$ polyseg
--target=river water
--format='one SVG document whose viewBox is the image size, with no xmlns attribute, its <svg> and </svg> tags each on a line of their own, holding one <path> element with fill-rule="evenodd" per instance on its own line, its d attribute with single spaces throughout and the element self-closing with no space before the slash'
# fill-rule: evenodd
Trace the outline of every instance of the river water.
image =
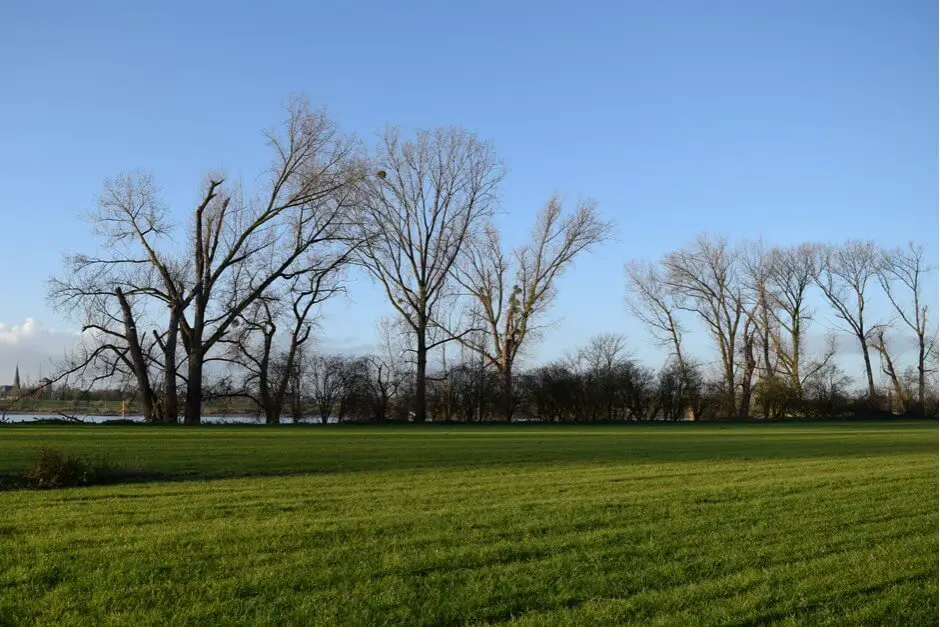
<svg viewBox="0 0 940 627">
<path fill-rule="evenodd" d="M 202 417 L 202 424 L 264 424 L 264 417 L 240 415 L 208 415 Z M 33 422 L 47 420 L 65 421 L 66 420 L 61 414 L 37 413 L 35 414 L 0 414 L 0 422 L 14 423 Z M 87 423 L 100 423 L 121 420 L 120 416 L 83 415 L 79 414 L 74 416 L 78 422 Z M 143 422 L 143 415 L 127 415 L 123 419 L 130 422 Z M 319 418 L 308 417 L 303 420 L 304 423 L 320 423 Z M 288 415 L 281 418 L 281 423 L 291 423 L 292 421 Z M 334 418 L 329 418 L 328 423 L 334 423 L 338 421 Z"/>
</svg>

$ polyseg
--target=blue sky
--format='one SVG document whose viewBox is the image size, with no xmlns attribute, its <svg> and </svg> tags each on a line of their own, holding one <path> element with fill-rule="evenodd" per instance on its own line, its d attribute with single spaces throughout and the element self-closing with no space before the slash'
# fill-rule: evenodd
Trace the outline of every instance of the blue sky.
<svg viewBox="0 0 940 627">
<path fill-rule="evenodd" d="M 500 223 L 509 242 L 524 239 L 535 212 L 551 193 L 593 197 L 618 225 L 618 238 L 579 263 L 564 281 L 552 317 L 558 323 L 535 354 L 553 358 L 601 331 L 626 332 L 639 356 L 656 361 L 643 333 L 623 308 L 623 261 L 637 257 L 655 258 L 706 230 L 739 238 L 763 236 L 774 243 L 865 238 L 892 245 L 916 239 L 937 259 L 937 4 L 926 0 L 739 2 L 681 2 L 384 2 L 335 3 L 161 2 L 7 3 L 0 11 L 0 58 L 4 59 L 0 105 L 0 266 L 3 270 L 0 337 L 30 317 L 45 334 L 62 334 L 76 325 L 46 305 L 44 279 L 59 270 L 61 251 L 89 249 L 93 244 L 79 215 L 91 207 L 105 177 L 137 168 L 151 171 L 163 187 L 165 200 L 182 216 L 194 205 L 202 175 L 214 167 L 252 178 L 267 158 L 260 131 L 282 119 L 282 102 L 299 91 L 326 108 L 342 127 L 368 141 L 389 122 L 407 128 L 454 124 L 474 130 L 493 142 L 509 168 Z M 366 345 L 373 340 L 373 320 L 386 309 L 379 291 L 365 281 L 355 281 L 348 302 L 331 305 L 322 330 L 328 344 Z M 44 344 L 0 343 L 0 383 L 13 360 L 38 361 L 54 340 Z"/>
</svg>

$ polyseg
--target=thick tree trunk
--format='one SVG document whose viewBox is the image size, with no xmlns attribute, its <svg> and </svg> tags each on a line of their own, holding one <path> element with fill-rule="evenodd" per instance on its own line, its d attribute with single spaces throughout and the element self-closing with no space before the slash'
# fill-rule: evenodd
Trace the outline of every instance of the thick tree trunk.
<svg viewBox="0 0 940 627">
<path fill-rule="evenodd" d="M 500 372 L 501 378 L 501 410 L 502 418 L 506 423 L 511 422 L 514 408 L 513 405 L 513 391 L 512 370 L 510 364 L 504 364 Z"/>
<path fill-rule="evenodd" d="M 280 413 L 279 408 L 272 405 L 266 407 L 265 412 L 266 424 L 279 424 L 280 420 Z"/>
<path fill-rule="evenodd" d="M 724 417 L 730 418 L 735 415 L 736 407 L 736 384 L 734 378 L 733 364 L 727 364 L 725 370 L 725 392 L 726 396 L 725 401 Z"/>
<path fill-rule="evenodd" d="M 184 411 L 184 425 L 201 425 L 201 414 L 203 357 L 201 349 L 201 340 L 193 344 L 193 349 L 188 356 L 188 380 L 186 392 Z"/>
<path fill-rule="evenodd" d="M 156 417 L 154 405 L 154 395 L 149 379 L 149 374 L 139 341 L 136 325 L 130 306 L 121 288 L 117 286 L 115 293 L 119 301 L 125 329 L 125 335 L 138 388 L 144 419 L 147 423 L 154 421 Z"/>
<path fill-rule="evenodd" d="M 205 321 L 206 297 L 201 290 L 193 299 L 194 310 L 192 326 L 188 338 L 184 337 L 184 341 L 187 351 L 187 369 L 188 373 L 186 394 L 184 408 L 184 425 L 201 425 L 201 413 L 204 355 L 203 337 Z M 201 276 L 201 266 L 197 262 L 197 270 Z M 197 229 L 201 225 L 197 220 Z"/>
<path fill-rule="evenodd" d="M 270 391 L 270 382 L 263 373 L 259 382 L 261 403 L 265 413 L 265 420 L 266 424 L 278 424 L 280 419 L 281 405 Z"/>
</svg>

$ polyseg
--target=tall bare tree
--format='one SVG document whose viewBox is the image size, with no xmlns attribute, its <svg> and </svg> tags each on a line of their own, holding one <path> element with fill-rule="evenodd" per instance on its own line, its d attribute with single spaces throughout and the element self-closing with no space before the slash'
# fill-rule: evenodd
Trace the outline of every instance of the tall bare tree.
<svg viewBox="0 0 940 627">
<path fill-rule="evenodd" d="M 769 290 L 775 302 L 771 310 L 776 326 L 776 332 L 772 336 L 779 370 L 787 377 L 790 386 L 797 398 L 802 398 L 802 384 L 813 372 L 805 372 L 805 331 L 813 313 L 808 302 L 809 293 L 819 274 L 818 262 L 819 258 L 817 247 L 809 243 L 793 247 L 771 249 L 767 268 Z"/>
<path fill-rule="evenodd" d="M 524 341 L 538 330 L 538 320 L 549 308 L 557 294 L 557 279 L 570 267 L 576 256 L 611 237 L 613 225 L 599 216 L 595 201 L 581 201 L 573 213 L 565 214 L 560 198 L 552 197 L 538 215 L 529 243 L 507 254 L 502 247 L 498 233 L 492 225 L 466 249 L 462 261 L 455 269 L 455 278 L 471 299 L 469 328 L 478 329 L 479 333 L 456 333 L 454 329 L 449 329 L 448 336 L 460 339 L 462 344 L 481 355 L 500 375 L 502 387 L 502 419 L 510 421 L 513 413 L 512 377 L 515 360 Z"/>
<path fill-rule="evenodd" d="M 902 321 L 916 336 L 918 351 L 917 363 L 918 383 L 917 411 L 923 416 L 925 410 L 926 377 L 929 371 L 930 356 L 937 348 L 937 334 L 930 335 L 928 331 L 929 313 L 929 305 L 924 301 L 922 291 L 925 276 L 934 269 L 925 261 L 923 246 L 910 242 L 906 248 L 897 248 L 883 253 L 878 274 L 878 278 L 892 305 Z M 884 342 L 880 342 L 879 351 L 886 355 Z"/>
<path fill-rule="evenodd" d="M 383 287 L 391 303 L 415 337 L 415 420 L 426 421 L 426 384 L 428 351 L 453 338 L 445 337 L 429 343 L 429 333 L 437 308 L 448 294 L 453 267 L 474 232 L 483 226 L 495 208 L 498 185 L 504 174 L 490 145 L 469 132 L 449 128 L 417 132 L 413 140 L 403 140 L 397 130 L 387 130 L 374 158 L 377 175 L 368 179 L 360 217 L 365 244 L 359 250 L 359 261 Z"/>
<path fill-rule="evenodd" d="M 111 215 L 110 204 L 115 197 L 122 197 L 155 246 L 167 243 L 172 230 L 165 208 L 158 199 L 158 189 L 150 177 L 140 175 L 124 179 L 121 183 L 108 182 L 99 201 L 99 210 L 88 215 L 95 235 L 102 239 L 102 247 L 111 253 L 107 255 L 66 254 L 64 259 L 65 271 L 61 276 L 49 278 L 48 299 L 60 310 L 69 312 L 82 324 L 83 340 L 61 365 L 56 379 L 82 373 L 80 378 L 91 384 L 101 384 L 109 378 L 134 380 L 145 421 L 175 421 L 177 416 L 177 360 L 176 341 L 178 333 L 179 307 L 174 307 L 165 285 L 149 263 L 134 247 L 135 240 L 122 228 L 121 217 Z M 144 327 L 160 325 L 157 312 L 165 306 L 169 313 L 167 324 L 161 331 L 153 330 L 153 338 Z M 179 281 L 179 267 L 168 265 L 166 275 L 174 284 Z M 153 301 L 161 305 L 156 308 L 149 306 Z"/>
<path fill-rule="evenodd" d="M 746 315 L 740 267 L 739 252 L 731 248 L 725 237 L 713 237 L 702 234 L 688 247 L 666 255 L 662 262 L 666 271 L 665 285 L 678 299 L 679 308 L 696 313 L 704 323 L 719 351 L 724 384 L 724 406 L 722 410 L 727 417 L 733 415 L 736 408 L 736 391 L 739 362 L 737 358 L 739 335 Z"/>
<path fill-rule="evenodd" d="M 880 251 L 873 242 L 851 240 L 840 246 L 826 246 L 821 248 L 820 271 L 816 281 L 838 317 L 858 341 L 863 356 L 868 386 L 869 401 L 873 402 L 876 397 L 876 392 L 869 350 L 869 333 L 876 325 L 869 325 L 865 318 L 866 290 L 869 281 L 877 276 L 881 265 Z"/>
<path fill-rule="evenodd" d="M 150 177 L 141 174 L 123 175 L 106 183 L 94 221 L 107 242 L 122 244 L 129 253 L 100 259 L 85 258 L 88 265 L 108 268 L 145 265 L 152 280 L 145 285 L 134 285 L 136 292 L 158 300 L 169 310 L 169 321 L 164 333 L 157 333 L 166 369 L 176 362 L 177 334 L 182 343 L 186 368 L 185 423 L 196 424 L 201 420 L 203 368 L 207 358 L 248 308 L 277 281 L 299 273 L 309 250 L 342 236 L 337 224 L 348 223 L 348 210 L 357 201 L 363 173 L 354 142 L 343 136 L 322 112 L 312 110 L 304 99 L 295 99 L 288 107 L 288 117 L 281 130 L 265 134 L 274 154 L 262 192 L 252 196 L 226 185 L 221 178 L 210 179 L 189 223 L 189 242 L 183 251 L 162 244 L 173 228 L 166 210 Z M 167 373 L 168 384 L 175 385 L 177 376 Z"/>
</svg>

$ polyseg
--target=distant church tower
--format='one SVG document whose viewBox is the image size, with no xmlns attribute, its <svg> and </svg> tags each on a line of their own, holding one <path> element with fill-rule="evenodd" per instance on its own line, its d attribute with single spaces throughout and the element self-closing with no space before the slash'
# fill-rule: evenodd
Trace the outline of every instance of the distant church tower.
<svg viewBox="0 0 940 627">
<path fill-rule="evenodd" d="M 19 389 L 20 387 L 20 376 L 18 368 L 18 363 L 16 366 L 15 373 L 13 381 L 13 388 L 15 389 Z"/>
</svg>

